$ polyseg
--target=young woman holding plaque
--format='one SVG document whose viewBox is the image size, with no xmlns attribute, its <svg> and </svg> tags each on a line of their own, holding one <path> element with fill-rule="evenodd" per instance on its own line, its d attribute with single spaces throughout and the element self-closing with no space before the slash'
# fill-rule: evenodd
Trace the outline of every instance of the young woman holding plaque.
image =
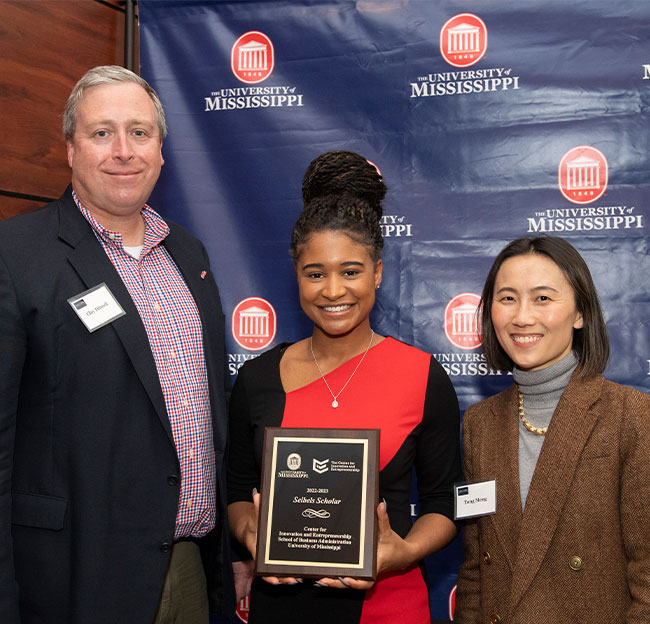
<svg viewBox="0 0 650 624">
<path fill-rule="evenodd" d="M 554 237 L 516 239 L 499 253 L 488 275 L 482 295 L 482 330 L 485 355 L 490 368 L 512 372 L 515 384 L 507 390 L 467 409 L 463 422 L 464 473 L 468 481 L 496 480 L 496 513 L 468 520 L 464 531 L 465 560 L 460 570 L 456 598 L 455 621 L 464 624 L 509 622 L 531 624 L 588 622 L 592 624 L 650 622 L 650 523 L 647 518 L 650 489 L 650 396 L 601 377 L 609 356 L 609 341 L 597 293 L 585 261 L 567 241 Z"/>
<path fill-rule="evenodd" d="M 292 232 L 291 249 L 297 276 L 301 306 L 314 325 L 313 335 L 294 344 L 281 344 L 241 367 L 231 400 L 231 435 L 229 480 L 230 524 L 233 535 L 255 555 L 257 513 L 250 492 L 259 488 L 264 427 L 337 428 L 380 429 L 380 503 L 378 507 L 378 575 L 376 583 L 346 577 L 333 579 L 255 578 L 248 622 L 353 622 L 430 624 L 429 599 L 421 559 L 446 545 L 454 536 L 452 485 L 460 478 L 458 401 L 446 373 L 431 355 L 373 331 L 369 318 L 382 277 L 381 201 L 386 189 L 375 167 L 352 152 L 335 152 L 320 156 L 309 166 L 302 189 L 306 204 Z M 413 525 L 410 515 L 410 491 L 412 467 L 417 469 L 420 515 Z"/>
</svg>

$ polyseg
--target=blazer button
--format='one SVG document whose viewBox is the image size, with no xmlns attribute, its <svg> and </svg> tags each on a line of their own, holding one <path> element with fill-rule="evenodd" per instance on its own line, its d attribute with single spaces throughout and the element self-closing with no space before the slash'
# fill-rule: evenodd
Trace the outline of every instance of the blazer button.
<svg viewBox="0 0 650 624">
<path fill-rule="evenodd" d="M 166 543 L 162 543 L 160 547 L 161 552 L 166 553 L 170 552 L 172 549 L 172 544 L 168 543 L 164 542 Z"/>
<path fill-rule="evenodd" d="M 179 479 L 178 478 L 176 475 L 169 475 L 167 479 L 168 484 L 173 486 L 178 484 Z"/>
<path fill-rule="evenodd" d="M 490 624 L 499 624 L 502 622 L 502 618 L 497 613 L 490 618 Z"/>
<path fill-rule="evenodd" d="M 583 562 L 582 559 L 578 556 L 572 556 L 569 561 L 569 566 L 572 570 L 577 571 L 581 570 L 583 566 Z"/>
<path fill-rule="evenodd" d="M 491 556 L 489 552 L 485 551 L 483 554 L 483 558 L 485 563 L 489 565 L 491 562 Z"/>
</svg>

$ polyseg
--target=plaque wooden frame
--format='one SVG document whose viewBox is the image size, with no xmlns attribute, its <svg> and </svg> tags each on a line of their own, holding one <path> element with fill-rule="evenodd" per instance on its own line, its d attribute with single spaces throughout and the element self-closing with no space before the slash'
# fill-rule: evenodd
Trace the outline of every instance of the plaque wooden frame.
<svg viewBox="0 0 650 624">
<path fill-rule="evenodd" d="M 379 445 L 380 431 L 376 429 L 330 429 L 266 428 L 264 440 L 260 513 L 258 521 L 256 575 L 323 578 L 328 577 L 350 577 L 374 581 L 377 573 L 377 510 L 379 486 Z M 358 501 L 354 491 L 340 495 L 321 485 L 334 482 L 337 490 L 362 488 Z M 340 527 L 349 511 L 350 530 L 342 534 Z M 329 525 L 331 516 L 337 532 L 332 534 L 323 525 Z M 340 455 L 352 454 L 353 460 L 343 461 L 334 458 Z M 301 465 L 302 458 L 299 450 L 311 460 L 309 465 Z M 322 549 L 336 549 L 338 544 L 342 554 L 334 554 Z M 323 456 L 322 461 L 311 455 L 316 452 Z M 306 495 L 294 495 L 303 487 Z M 306 552 L 324 550 L 307 557 Z M 327 560 L 341 556 L 345 561 Z M 294 530 L 298 521 L 304 526 Z M 283 530 L 283 514 L 287 523 Z M 284 465 L 277 465 L 285 457 Z M 333 504 L 323 502 L 339 500 Z"/>
</svg>

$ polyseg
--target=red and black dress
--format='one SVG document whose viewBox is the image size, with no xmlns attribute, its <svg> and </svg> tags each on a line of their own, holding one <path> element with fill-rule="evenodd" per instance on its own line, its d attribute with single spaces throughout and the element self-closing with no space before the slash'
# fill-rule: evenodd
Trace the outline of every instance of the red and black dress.
<svg viewBox="0 0 650 624">
<path fill-rule="evenodd" d="M 228 502 L 251 501 L 253 488 L 259 488 L 264 427 L 380 428 L 380 499 L 385 499 L 392 529 L 403 538 L 411 528 L 410 495 L 412 468 L 416 468 L 420 514 L 437 513 L 453 519 L 453 483 L 461 479 L 459 448 L 459 412 L 457 398 L 447 374 L 431 355 L 389 337 L 368 351 L 365 359 L 338 400 L 340 406 L 332 409 L 332 396 L 321 378 L 299 389 L 285 394 L 280 377 L 280 361 L 289 344 L 282 344 L 245 364 L 239 372 L 230 403 L 230 455 L 228 481 Z M 317 587 L 309 578 L 298 584 L 274 586 L 256 578 L 252 589 L 249 623 L 295 622 L 344 624 L 353 622 L 430 624 L 428 592 L 422 564 L 408 570 L 382 575 L 369 591 Z M 360 354 L 328 374 L 326 379 L 335 393 L 343 387 L 359 362 Z"/>
</svg>

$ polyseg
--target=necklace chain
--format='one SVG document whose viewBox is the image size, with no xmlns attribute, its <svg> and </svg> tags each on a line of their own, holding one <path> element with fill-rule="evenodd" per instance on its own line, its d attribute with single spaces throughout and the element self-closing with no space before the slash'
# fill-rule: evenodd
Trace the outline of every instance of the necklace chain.
<svg viewBox="0 0 650 624">
<path fill-rule="evenodd" d="M 333 399 L 331 406 L 333 408 L 337 408 L 339 404 L 337 399 L 347 386 L 365 358 L 373 341 L 374 335 L 374 330 L 371 330 L 371 334 L 370 341 L 367 346 L 363 355 L 354 370 L 341 389 L 337 394 L 334 394 L 328 383 L 326 378 L 321 369 L 314 353 L 312 345 L 313 337 L 310 337 L 310 351 L 318 371 Z"/>
<path fill-rule="evenodd" d="M 519 407 L 518 408 L 519 415 L 523 424 L 526 429 L 536 435 L 546 435 L 548 430 L 548 426 L 544 427 L 537 427 L 531 424 L 525 415 L 523 403 L 523 397 L 522 393 L 518 390 Z"/>
</svg>

